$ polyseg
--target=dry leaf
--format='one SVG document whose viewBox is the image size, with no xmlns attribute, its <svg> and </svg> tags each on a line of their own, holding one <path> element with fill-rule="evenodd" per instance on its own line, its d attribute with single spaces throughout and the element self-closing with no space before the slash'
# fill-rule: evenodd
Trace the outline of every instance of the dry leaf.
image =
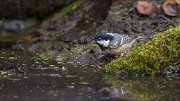
<svg viewBox="0 0 180 101">
<path fill-rule="evenodd" d="M 180 0 L 167 0 L 167 1 L 163 3 L 163 9 L 165 13 L 166 14 L 170 16 L 179 16 L 180 14 Z"/>
<path fill-rule="evenodd" d="M 149 2 L 145 1 L 137 1 L 136 6 L 136 10 L 137 8 L 138 13 L 145 15 L 150 15 L 156 11 L 157 9 L 156 5 L 153 4 Z"/>
</svg>

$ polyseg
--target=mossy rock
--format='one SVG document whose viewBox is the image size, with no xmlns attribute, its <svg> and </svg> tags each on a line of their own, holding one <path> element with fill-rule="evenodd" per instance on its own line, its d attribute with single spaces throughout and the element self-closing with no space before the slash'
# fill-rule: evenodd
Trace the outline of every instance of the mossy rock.
<svg viewBox="0 0 180 101">
<path fill-rule="evenodd" d="M 113 61 L 105 67 L 105 72 L 109 74 L 115 73 L 122 70 L 128 71 L 128 74 L 153 75 L 161 74 L 165 69 L 170 68 L 171 68 L 176 65 L 180 64 L 180 60 L 179 62 L 180 56 L 180 25 L 179 27 L 173 28 L 170 29 L 166 31 L 155 35 L 153 39 L 147 43 L 134 47 L 131 52 L 130 52 L 128 57 L 119 58 Z"/>
</svg>

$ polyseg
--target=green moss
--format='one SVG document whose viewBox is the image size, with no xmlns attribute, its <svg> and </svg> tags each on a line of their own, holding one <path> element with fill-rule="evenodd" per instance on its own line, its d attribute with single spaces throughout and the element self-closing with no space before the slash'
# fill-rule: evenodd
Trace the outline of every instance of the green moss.
<svg viewBox="0 0 180 101">
<path fill-rule="evenodd" d="M 62 10 L 58 13 L 56 13 L 52 21 L 54 21 L 58 19 L 59 17 L 63 16 L 72 11 L 76 9 L 84 0 L 76 0 L 74 1 L 69 5 Z"/>
<path fill-rule="evenodd" d="M 8 73 L 4 71 L 0 70 L 0 79 L 8 78 L 9 77 L 13 75 L 13 74 Z"/>
<path fill-rule="evenodd" d="M 180 25 L 179 27 L 173 28 L 166 31 L 158 34 L 154 36 L 154 38 L 149 42 L 145 44 L 134 47 L 130 53 L 128 57 L 119 58 L 113 61 L 109 64 L 107 65 L 105 69 L 106 73 L 114 73 L 121 70 L 126 70 L 131 74 L 142 74 L 140 75 L 147 74 L 154 75 L 162 73 L 162 71 L 166 68 L 170 68 L 175 65 L 180 63 L 179 58 L 180 60 Z"/>
</svg>

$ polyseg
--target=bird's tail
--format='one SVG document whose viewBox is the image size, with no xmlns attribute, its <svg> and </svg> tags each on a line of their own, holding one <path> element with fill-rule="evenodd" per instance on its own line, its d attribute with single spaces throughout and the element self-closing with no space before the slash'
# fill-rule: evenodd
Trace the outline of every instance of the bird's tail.
<svg viewBox="0 0 180 101">
<path fill-rule="evenodd" d="M 130 45 L 131 43 L 132 45 L 136 42 L 138 41 L 136 40 L 145 39 L 151 39 L 151 37 L 143 36 L 137 36 L 131 41 Z"/>
<path fill-rule="evenodd" d="M 151 37 L 143 36 L 136 36 L 135 40 L 136 38 L 136 40 L 141 39 L 151 39 Z"/>
<path fill-rule="evenodd" d="M 90 39 L 92 40 L 88 41 L 89 44 L 95 44 L 95 40 L 94 39 Z"/>
</svg>

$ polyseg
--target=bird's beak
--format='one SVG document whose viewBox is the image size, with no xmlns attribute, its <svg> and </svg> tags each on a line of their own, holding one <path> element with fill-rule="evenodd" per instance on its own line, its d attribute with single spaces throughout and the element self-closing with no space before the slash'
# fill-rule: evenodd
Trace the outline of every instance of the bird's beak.
<svg viewBox="0 0 180 101">
<path fill-rule="evenodd" d="M 91 44 L 95 44 L 95 40 L 93 39 L 92 39 L 88 42 Z"/>
</svg>

